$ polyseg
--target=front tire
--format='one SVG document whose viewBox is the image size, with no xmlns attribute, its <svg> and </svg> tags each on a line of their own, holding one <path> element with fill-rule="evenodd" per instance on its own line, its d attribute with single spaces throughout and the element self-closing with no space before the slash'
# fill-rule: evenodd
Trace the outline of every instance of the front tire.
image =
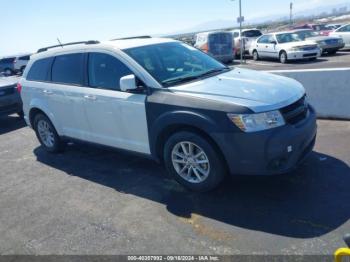
<svg viewBox="0 0 350 262">
<path fill-rule="evenodd" d="M 257 50 L 254 50 L 253 53 L 253 59 L 254 61 L 258 61 L 259 59 L 259 55 Z"/>
<path fill-rule="evenodd" d="M 178 182 L 189 190 L 200 192 L 206 192 L 215 189 L 222 181 L 226 172 L 225 165 L 220 155 L 210 141 L 199 135 L 192 132 L 184 131 L 175 134 L 169 138 L 165 145 L 163 155 L 164 153 L 165 166 L 168 171 L 173 177 Z"/>
<path fill-rule="evenodd" d="M 57 133 L 57 132 L 48 117 L 43 114 L 37 114 L 34 119 L 34 124 L 33 126 L 36 133 L 36 135 L 41 144 L 44 148 L 47 151 L 51 153 L 56 153 L 61 152 L 64 148 L 64 144 L 61 140 Z"/>
<path fill-rule="evenodd" d="M 282 51 L 280 54 L 279 59 L 282 64 L 284 64 L 288 63 L 288 59 L 287 54 L 285 51 Z"/>
</svg>

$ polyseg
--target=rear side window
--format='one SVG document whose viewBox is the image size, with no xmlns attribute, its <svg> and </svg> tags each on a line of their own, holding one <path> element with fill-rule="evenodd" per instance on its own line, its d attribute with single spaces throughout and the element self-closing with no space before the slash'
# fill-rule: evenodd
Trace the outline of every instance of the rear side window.
<svg viewBox="0 0 350 262">
<path fill-rule="evenodd" d="M 246 31 L 241 34 L 245 37 L 260 37 L 262 34 L 260 30 L 248 30 L 250 31 Z"/>
<path fill-rule="evenodd" d="M 48 79 L 48 75 L 51 64 L 53 60 L 53 58 L 46 58 L 44 59 L 43 59 L 35 61 L 31 67 L 27 76 L 27 80 L 36 81 L 47 81 Z"/>
<path fill-rule="evenodd" d="M 91 87 L 107 89 L 114 90 L 120 90 L 120 78 L 121 78 L 127 75 L 133 74 L 129 68 L 116 58 L 110 55 L 101 53 L 90 53 L 89 56 L 88 70 L 89 76 L 89 84 Z"/>
<path fill-rule="evenodd" d="M 20 59 L 18 60 L 26 61 L 30 60 L 30 56 L 23 56 L 18 58 Z"/>
<path fill-rule="evenodd" d="M 66 84 L 78 85 L 82 85 L 83 81 L 84 54 L 79 53 L 77 54 L 72 54 L 57 56 L 54 61 L 52 68 L 52 82 Z"/>
</svg>

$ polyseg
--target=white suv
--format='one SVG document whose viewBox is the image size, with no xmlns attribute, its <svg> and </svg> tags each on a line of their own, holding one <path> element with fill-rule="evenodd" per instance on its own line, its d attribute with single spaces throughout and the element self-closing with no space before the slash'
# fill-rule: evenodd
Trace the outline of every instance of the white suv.
<svg viewBox="0 0 350 262">
<path fill-rule="evenodd" d="M 183 43 L 169 39 L 142 38 L 118 40 L 104 43 L 92 41 L 56 48 L 45 48 L 32 57 L 18 86 L 23 100 L 26 123 L 33 128 L 43 147 L 50 152 L 62 151 L 67 140 L 80 140 L 140 153 L 163 163 L 177 181 L 191 190 L 206 191 L 215 188 L 227 173 L 234 174 L 256 174 L 263 175 L 284 173 L 294 168 L 312 151 L 316 136 L 316 118 L 314 110 L 307 102 L 304 88 L 301 84 L 293 80 L 279 76 L 237 68 L 231 69 L 200 51 Z"/>
</svg>

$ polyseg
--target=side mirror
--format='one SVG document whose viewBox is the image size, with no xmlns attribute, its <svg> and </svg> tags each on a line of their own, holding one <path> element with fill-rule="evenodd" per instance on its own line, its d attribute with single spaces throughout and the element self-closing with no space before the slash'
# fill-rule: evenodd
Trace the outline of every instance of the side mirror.
<svg viewBox="0 0 350 262">
<path fill-rule="evenodd" d="M 135 75 L 129 75 L 122 77 L 120 80 L 120 87 L 121 91 L 125 91 L 136 90 L 138 88 L 136 84 L 136 79 Z"/>
</svg>

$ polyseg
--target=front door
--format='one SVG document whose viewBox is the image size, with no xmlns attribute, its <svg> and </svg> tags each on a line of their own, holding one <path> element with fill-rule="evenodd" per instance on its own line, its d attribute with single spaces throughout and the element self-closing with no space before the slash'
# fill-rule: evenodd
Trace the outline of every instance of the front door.
<svg viewBox="0 0 350 262">
<path fill-rule="evenodd" d="M 120 78 L 129 74 L 133 74 L 130 69 L 126 66 L 112 54 L 104 53 L 89 53 L 88 65 L 89 88 L 86 88 L 83 96 L 84 100 L 85 110 L 90 128 L 89 141 L 100 144 L 142 153 L 150 154 L 145 106 L 146 94 L 122 92 L 119 87 Z"/>
</svg>

